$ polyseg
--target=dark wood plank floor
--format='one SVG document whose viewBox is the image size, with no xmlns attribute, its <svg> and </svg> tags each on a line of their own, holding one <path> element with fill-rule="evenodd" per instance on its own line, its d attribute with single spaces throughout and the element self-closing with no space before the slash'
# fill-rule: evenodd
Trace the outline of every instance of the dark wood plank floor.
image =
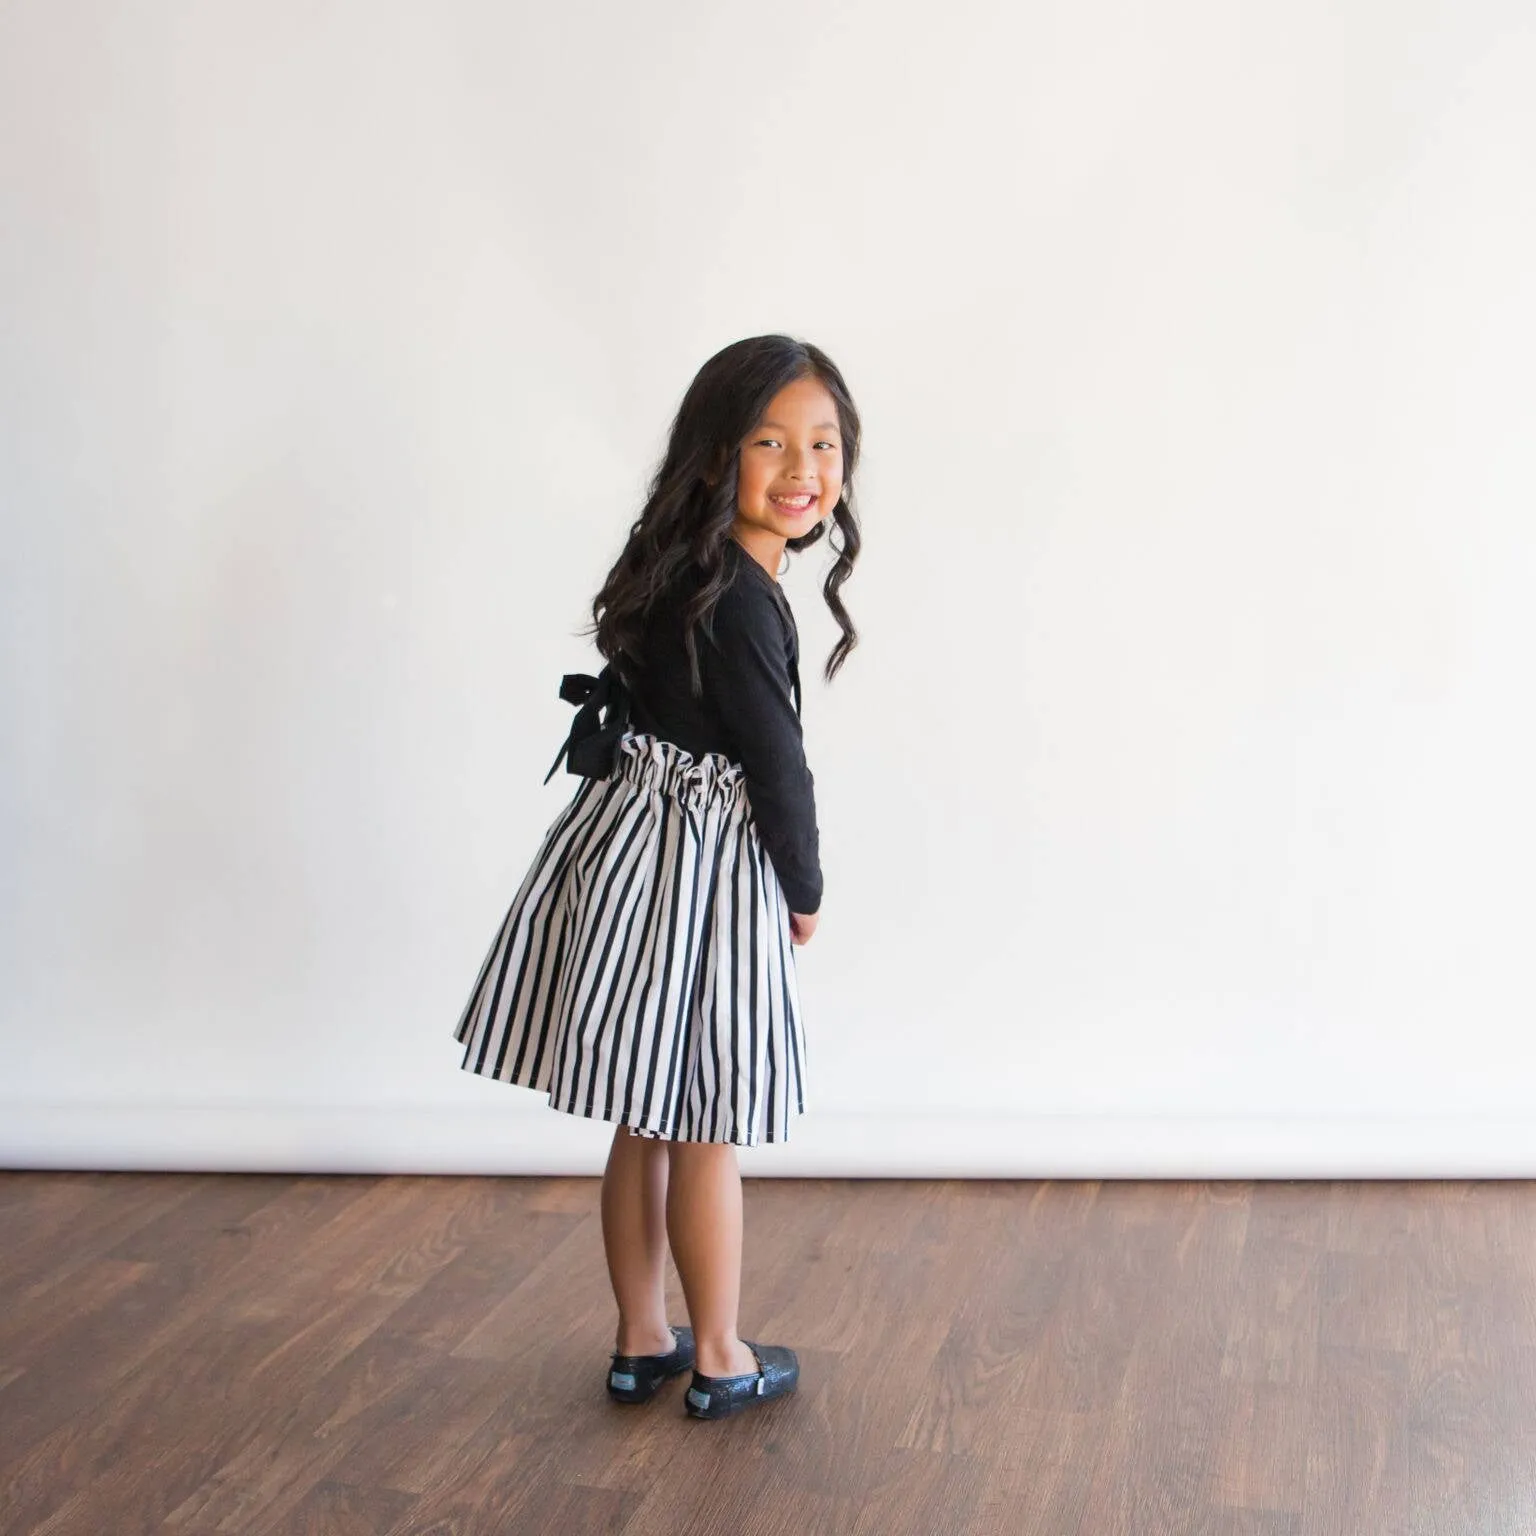
<svg viewBox="0 0 1536 1536">
<path fill-rule="evenodd" d="M 799 1348 L 804 1380 L 798 1396 L 716 1426 L 683 1418 L 680 1382 L 644 1408 L 614 1408 L 601 1392 L 612 1322 L 592 1180 L 15 1173 L 0 1175 L 0 1532 L 46 1536 L 529 1533 L 623 1532 L 625 1536 L 1004 1533 L 1017 1536 L 1529 1536 L 1536 1531 L 1536 1186 L 1526 1182 L 1292 1183 L 750 1181 L 745 1331 Z"/>
</svg>

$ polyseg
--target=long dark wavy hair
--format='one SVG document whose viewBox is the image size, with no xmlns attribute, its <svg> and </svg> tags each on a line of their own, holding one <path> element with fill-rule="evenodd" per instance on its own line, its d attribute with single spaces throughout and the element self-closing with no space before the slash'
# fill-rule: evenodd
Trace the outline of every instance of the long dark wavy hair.
<svg viewBox="0 0 1536 1536">
<path fill-rule="evenodd" d="M 786 549 L 799 553 L 829 536 L 836 557 L 823 584 L 823 595 L 843 634 L 824 664 L 830 682 L 859 638 L 838 592 L 852 571 L 862 542 L 851 500 L 853 475 L 859 458 L 860 417 L 840 371 L 826 354 L 812 344 L 778 333 L 737 340 L 703 364 L 685 393 L 672 424 L 665 453 L 649 485 L 646 502 L 592 606 L 594 635 L 600 653 L 622 671 L 622 656 L 641 657 L 646 616 L 659 596 L 689 567 L 702 575 L 702 583 L 686 609 L 686 640 L 694 693 L 702 691 L 696 638 L 729 582 L 725 547 L 736 517 L 741 444 L 780 390 L 801 378 L 814 377 L 826 387 L 836 403 L 843 446 L 843 486 L 834 511 L 803 535 L 787 541 Z"/>
</svg>

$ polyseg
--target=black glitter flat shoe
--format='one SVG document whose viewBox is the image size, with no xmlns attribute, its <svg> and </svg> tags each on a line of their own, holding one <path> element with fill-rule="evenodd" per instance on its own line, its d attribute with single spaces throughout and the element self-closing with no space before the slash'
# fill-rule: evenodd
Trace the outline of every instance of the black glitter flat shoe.
<svg viewBox="0 0 1536 1536">
<path fill-rule="evenodd" d="M 712 1377 L 694 1371 L 685 1402 L 686 1413 L 692 1417 L 711 1420 L 724 1418 L 795 1390 L 799 1379 L 799 1362 L 794 1350 L 783 1346 L 760 1345 L 748 1340 L 742 1340 L 758 1359 L 759 1371 L 734 1376 Z"/>
<path fill-rule="evenodd" d="M 665 1354 L 636 1356 L 613 1354 L 606 1385 L 609 1395 L 616 1402 L 634 1404 L 647 1402 L 667 1380 L 691 1367 L 696 1359 L 693 1333 L 689 1327 L 674 1327 L 675 1347 Z"/>
</svg>

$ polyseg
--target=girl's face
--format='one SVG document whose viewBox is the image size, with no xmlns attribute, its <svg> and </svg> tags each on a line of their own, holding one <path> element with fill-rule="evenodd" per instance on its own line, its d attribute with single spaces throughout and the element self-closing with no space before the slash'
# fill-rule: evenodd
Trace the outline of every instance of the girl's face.
<svg viewBox="0 0 1536 1536">
<path fill-rule="evenodd" d="M 841 493 L 843 474 L 843 445 L 834 398 L 820 381 L 811 377 L 796 380 L 775 395 L 758 423 L 741 444 L 735 533 L 750 545 L 764 546 L 771 541 L 802 537 L 821 519 L 831 515 Z"/>
</svg>

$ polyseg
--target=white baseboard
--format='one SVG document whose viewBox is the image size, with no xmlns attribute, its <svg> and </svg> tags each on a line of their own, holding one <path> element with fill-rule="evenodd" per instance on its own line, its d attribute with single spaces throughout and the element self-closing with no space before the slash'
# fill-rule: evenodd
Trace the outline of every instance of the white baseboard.
<svg viewBox="0 0 1536 1536">
<path fill-rule="evenodd" d="M 1028 1115 L 822 1111 L 794 1122 L 791 1142 L 742 1152 L 743 1172 L 758 1176 L 1211 1179 L 1419 1178 L 1536 1178 L 1536 1114 L 1243 1116 Z M 256 1105 L 53 1105 L 0 1103 L 0 1168 L 17 1169 L 476 1175 L 592 1174 L 601 1172 L 611 1128 L 557 1113 L 537 1101 L 512 1108 L 262 1106 Z"/>
</svg>

